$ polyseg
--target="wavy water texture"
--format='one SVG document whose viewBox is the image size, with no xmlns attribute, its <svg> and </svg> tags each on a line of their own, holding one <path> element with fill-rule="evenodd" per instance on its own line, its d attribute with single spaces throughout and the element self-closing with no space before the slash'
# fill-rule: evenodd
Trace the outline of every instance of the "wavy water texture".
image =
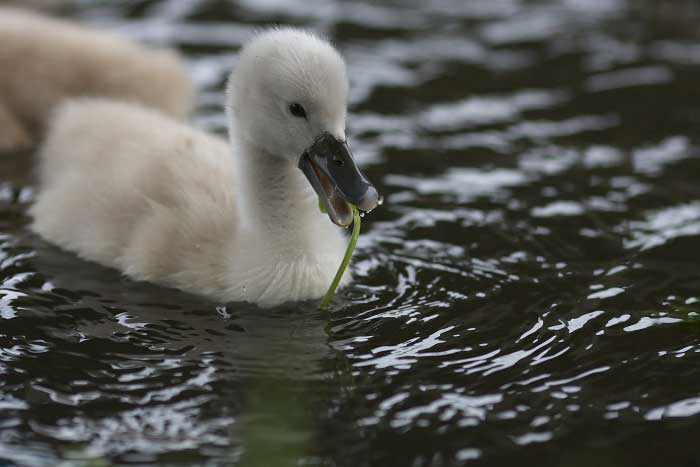
<svg viewBox="0 0 700 467">
<path fill-rule="evenodd" d="M 354 264 L 355 285 L 339 295 L 330 313 L 316 311 L 316 303 L 291 304 L 270 311 L 243 304 L 215 304 L 171 290 L 133 282 L 53 248 L 28 233 L 26 211 L 33 198 L 31 158 L 0 157 L 0 464 L 17 465 L 380 465 L 599 465 L 603 466 L 696 465 L 700 407 L 700 162 L 698 132 L 700 61 L 699 12 L 691 1 L 560 0 L 310 1 L 121 0 L 64 2 L 62 12 L 148 42 L 180 47 L 201 91 L 194 124 L 224 133 L 223 85 L 243 42 L 261 26 L 288 22 L 329 36 L 347 58 L 351 82 L 348 134 L 359 163 L 385 196 L 385 204 L 365 218 Z M 61 1 L 38 1 L 54 9 Z"/>
</svg>

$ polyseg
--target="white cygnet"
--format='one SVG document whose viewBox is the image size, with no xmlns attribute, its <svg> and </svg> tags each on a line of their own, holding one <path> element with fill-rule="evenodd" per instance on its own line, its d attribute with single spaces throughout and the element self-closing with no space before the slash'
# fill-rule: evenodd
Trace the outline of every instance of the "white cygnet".
<svg viewBox="0 0 700 467">
<path fill-rule="evenodd" d="M 269 307 L 283 302 L 321 297 L 329 286 L 346 250 L 347 239 L 342 228 L 353 222 L 351 203 L 366 211 L 376 207 L 378 193 L 356 167 L 346 141 L 345 126 L 348 87 L 345 64 L 338 52 L 327 42 L 307 32 L 285 28 L 263 32 L 246 45 L 229 80 L 226 98 L 230 143 L 187 126 L 139 105 L 105 99 L 78 99 L 61 106 L 51 122 L 47 139 L 40 152 L 40 188 L 31 211 L 33 231 L 48 240 L 87 259 L 118 269 L 131 278 L 159 283 L 222 301 L 246 301 Z M 319 198 L 326 209 L 328 217 L 319 210 Z M 340 286 L 350 283 L 350 275 L 346 274 Z"/>
<path fill-rule="evenodd" d="M 66 98 L 84 96 L 106 96 L 139 102 L 180 118 L 188 116 L 193 104 L 193 86 L 181 59 L 174 51 L 149 49 L 108 32 L 92 30 L 68 21 L 51 18 L 40 14 L 13 8 L 0 8 L 0 152 L 23 149 L 37 144 L 54 107 Z"/>
</svg>

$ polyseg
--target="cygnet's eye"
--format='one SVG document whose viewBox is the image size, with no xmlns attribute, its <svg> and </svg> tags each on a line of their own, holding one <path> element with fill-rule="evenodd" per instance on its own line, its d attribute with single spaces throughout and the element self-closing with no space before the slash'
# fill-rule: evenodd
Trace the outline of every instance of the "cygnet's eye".
<svg viewBox="0 0 700 467">
<path fill-rule="evenodd" d="M 304 118 L 306 119 L 307 117 L 306 112 L 303 106 L 298 103 L 293 103 L 289 105 L 289 109 L 290 113 L 296 117 Z"/>
</svg>

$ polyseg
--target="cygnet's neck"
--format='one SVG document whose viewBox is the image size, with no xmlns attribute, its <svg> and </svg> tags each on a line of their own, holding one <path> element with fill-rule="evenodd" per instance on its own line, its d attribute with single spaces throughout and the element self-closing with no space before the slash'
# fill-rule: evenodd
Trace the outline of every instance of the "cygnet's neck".
<svg viewBox="0 0 700 467">
<path fill-rule="evenodd" d="M 327 221 L 319 212 L 317 196 L 302 173 L 295 164 L 286 158 L 272 155 L 249 143 L 242 142 L 238 150 L 239 171 L 241 192 L 240 197 L 242 210 L 248 224 L 255 234 L 282 237 L 288 241 L 293 238 L 305 239 L 309 242 L 314 241 L 305 233 L 320 221 Z"/>
</svg>

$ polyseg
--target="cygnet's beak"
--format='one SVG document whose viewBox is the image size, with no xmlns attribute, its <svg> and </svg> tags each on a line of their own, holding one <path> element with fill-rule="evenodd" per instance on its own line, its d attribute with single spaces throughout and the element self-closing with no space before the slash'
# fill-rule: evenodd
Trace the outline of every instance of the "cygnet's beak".
<svg viewBox="0 0 700 467">
<path fill-rule="evenodd" d="M 340 141 L 329 133 L 323 133 L 310 147 L 305 150 L 300 159 L 299 166 L 316 192 L 331 220 L 339 226 L 346 227 L 352 223 L 353 217 L 351 205 L 355 205 L 362 211 L 370 211 L 377 206 L 379 197 L 376 189 L 360 171 L 355 164 L 352 155 L 346 142 Z"/>
</svg>

